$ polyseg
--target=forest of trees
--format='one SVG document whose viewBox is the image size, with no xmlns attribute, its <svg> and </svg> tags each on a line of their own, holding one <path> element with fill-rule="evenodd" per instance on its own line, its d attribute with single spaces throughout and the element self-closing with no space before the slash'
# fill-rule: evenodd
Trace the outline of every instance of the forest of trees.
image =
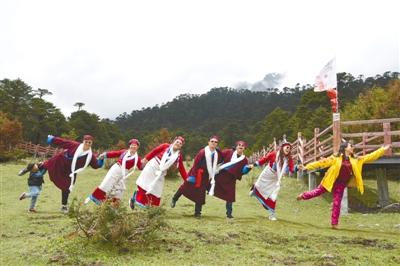
<svg viewBox="0 0 400 266">
<path fill-rule="evenodd" d="M 247 156 L 272 142 L 274 137 L 280 138 L 286 133 L 288 142 L 296 140 L 298 131 L 307 139 L 312 138 L 315 126 L 324 129 L 332 123 L 331 105 L 327 94 L 323 92 L 314 92 L 311 86 L 298 84 L 293 88 L 286 87 L 281 90 L 272 88 L 261 91 L 238 90 L 226 87 L 212 89 L 206 93 L 201 95 L 185 94 L 180 95 L 163 105 L 134 110 L 129 114 L 123 113 L 114 120 L 102 119 L 96 114 L 83 110 L 84 103 L 74 103 L 79 109 L 66 118 L 54 104 L 43 99 L 43 96 L 52 94 L 48 89 L 33 89 L 21 79 L 12 80 L 4 79 L 0 81 L 0 122 L 1 128 L 0 159 L 8 159 L 13 148 L 20 141 L 31 141 L 32 143 L 45 145 L 48 134 L 78 140 L 85 134 L 90 134 L 95 137 L 93 148 L 111 149 L 120 141 L 126 142 L 132 138 L 138 138 L 142 144 L 139 151 L 142 155 L 147 152 L 161 133 L 167 131 L 170 136 L 181 135 L 185 138 L 186 144 L 182 149 L 184 154 L 192 157 L 205 146 L 210 135 L 217 135 L 221 138 L 220 148 L 229 148 L 238 140 L 245 140 L 248 145 Z M 342 121 L 400 117 L 400 81 L 398 72 L 386 72 L 381 75 L 365 78 L 361 76 L 355 78 L 350 73 L 338 73 L 339 108 Z"/>
</svg>

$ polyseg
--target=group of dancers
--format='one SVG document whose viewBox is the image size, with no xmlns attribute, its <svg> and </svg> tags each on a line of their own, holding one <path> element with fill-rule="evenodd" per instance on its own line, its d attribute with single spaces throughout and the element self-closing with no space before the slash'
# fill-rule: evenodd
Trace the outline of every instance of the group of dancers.
<svg viewBox="0 0 400 266">
<path fill-rule="evenodd" d="M 322 160 L 311 163 L 306 166 L 300 165 L 295 166 L 291 154 L 292 145 L 288 142 L 282 142 L 277 150 L 270 153 L 250 165 L 244 153 L 247 144 L 243 141 L 237 141 L 234 149 L 222 150 L 218 148 L 219 138 L 212 135 L 208 140 L 208 145 L 199 151 L 195 157 L 192 168 L 187 172 L 184 166 L 183 157 L 180 150 L 186 141 L 179 135 L 170 143 L 163 143 L 152 150 L 142 159 L 138 154 L 140 143 L 136 138 L 129 141 L 129 148 L 117 151 L 103 152 L 97 159 L 91 149 L 94 139 L 91 135 L 84 135 L 82 143 L 48 135 L 47 143 L 57 145 L 65 150 L 43 163 L 29 164 L 26 168 L 20 171 L 19 176 L 29 172 L 28 185 L 31 193 L 24 192 L 19 199 L 32 198 L 28 212 L 35 212 L 35 204 L 42 188 L 43 176 L 47 171 L 51 181 L 61 190 L 62 198 L 61 212 L 67 213 L 68 196 L 72 191 L 77 178 L 77 173 L 82 172 L 89 164 L 94 170 L 103 166 L 105 158 L 118 158 L 117 162 L 110 168 L 101 184 L 86 198 L 85 203 L 92 201 L 99 204 L 109 199 L 117 204 L 121 200 L 126 187 L 126 180 L 136 169 L 142 170 L 136 182 L 137 187 L 129 201 L 129 207 L 133 210 L 137 205 L 145 209 L 148 205 L 155 206 L 160 205 L 165 178 L 168 168 L 173 167 L 179 169 L 183 182 L 173 197 L 170 205 L 173 209 L 182 195 L 195 203 L 194 217 L 201 218 L 202 207 L 205 203 L 207 195 L 214 196 L 226 201 L 226 218 L 231 219 L 236 219 L 232 214 L 236 191 L 236 181 L 241 180 L 242 176 L 250 172 L 254 166 L 260 166 L 267 164 L 251 189 L 250 196 L 254 196 L 270 214 L 269 219 L 276 222 L 275 211 L 276 203 L 283 174 L 289 172 L 295 173 L 298 169 L 303 170 L 309 170 L 321 167 L 330 167 L 320 185 L 315 190 L 302 193 L 296 200 L 307 200 L 327 192 L 332 192 L 334 199 L 331 224 L 333 229 L 339 229 L 338 222 L 340 211 L 340 204 L 344 189 L 348 186 L 356 186 L 362 195 L 363 187 L 361 172 L 363 164 L 378 159 L 390 145 L 385 146 L 370 154 L 358 157 L 354 155 L 353 146 L 346 141 L 340 146 L 339 153 Z"/>
</svg>

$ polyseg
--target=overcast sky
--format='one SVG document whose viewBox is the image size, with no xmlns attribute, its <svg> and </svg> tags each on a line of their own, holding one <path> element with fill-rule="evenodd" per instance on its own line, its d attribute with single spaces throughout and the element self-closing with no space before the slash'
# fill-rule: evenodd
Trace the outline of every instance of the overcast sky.
<svg viewBox="0 0 400 266">
<path fill-rule="evenodd" d="M 37 1 L 1 0 L 0 13 L 0 79 L 21 79 L 34 89 L 47 89 L 54 94 L 44 98 L 57 106 L 67 116 L 78 109 L 73 104 L 83 101 L 85 110 L 113 120 L 120 114 L 169 102 L 182 93 L 202 94 L 216 87 L 232 87 L 241 82 L 255 83 L 263 79 L 267 73 L 282 73 L 285 77 L 280 87 L 313 84 L 315 78 L 326 63 L 336 56 L 338 72 L 347 72 L 356 77 L 361 74 L 367 77 L 390 71 L 400 72 L 399 48 L 400 36 L 399 4 L 396 0 L 299 1 L 255 1 L 249 0 L 231 1 L 176 1 L 68 0 Z"/>
</svg>

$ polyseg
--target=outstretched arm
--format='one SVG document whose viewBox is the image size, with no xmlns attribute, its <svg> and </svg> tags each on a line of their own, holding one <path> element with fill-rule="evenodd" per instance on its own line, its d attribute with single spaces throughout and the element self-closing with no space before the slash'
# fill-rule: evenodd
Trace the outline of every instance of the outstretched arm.
<svg viewBox="0 0 400 266">
<path fill-rule="evenodd" d="M 80 145 L 80 142 L 69 140 L 63 138 L 55 137 L 51 135 L 48 135 L 47 143 L 50 144 L 52 144 L 60 147 L 64 149 L 68 149 L 76 147 Z"/>
<path fill-rule="evenodd" d="M 385 151 L 391 146 L 388 144 L 384 146 L 383 146 L 377 150 L 371 153 L 364 156 L 360 156 L 358 160 L 360 161 L 364 161 L 362 162 L 365 163 L 371 162 L 376 160 L 380 157 L 384 155 Z"/>
<path fill-rule="evenodd" d="M 302 165 L 298 165 L 297 168 L 301 170 L 310 170 L 320 168 L 330 167 L 334 162 L 334 157 L 333 155 L 323 159 L 322 160 L 316 161 L 312 163 L 307 164 L 307 166 Z"/>
<path fill-rule="evenodd" d="M 184 163 L 182 154 L 178 155 L 180 156 L 179 161 L 179 170 L 180 174 L 184 181 L 187 180 L 188 176 L 187 172 L 184 166 Z"/>
</svg>

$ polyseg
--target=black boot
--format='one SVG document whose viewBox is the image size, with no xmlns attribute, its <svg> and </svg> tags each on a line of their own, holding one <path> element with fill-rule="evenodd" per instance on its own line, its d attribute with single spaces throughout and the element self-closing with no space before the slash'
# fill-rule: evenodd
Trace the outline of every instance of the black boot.
<svg viewBox="0 0 400 266">
<path fill-rule="evenodd" d="M 233 203 L 231 202 L 226 202 L 226 211 L 227 219 L 236 219 L 234 218 L 236 217 L 232 216 L 232 207 Z"/>
<path fill-rule="evenodd" d="M 181 192 L 177 191 L 173 197 L 171 203 L 170 202 L 170 207 L 173 208 L 175 207 L 176 203 L 182 194 Z"/>
<path fill-rule="evenodd" d="M 195 214 L 194 214 L 196 218 L 200 218 L 202 217 L 201 214 L 202 209 L 202 205 L 196 203 L 195 206 Z"/>
</svg>

